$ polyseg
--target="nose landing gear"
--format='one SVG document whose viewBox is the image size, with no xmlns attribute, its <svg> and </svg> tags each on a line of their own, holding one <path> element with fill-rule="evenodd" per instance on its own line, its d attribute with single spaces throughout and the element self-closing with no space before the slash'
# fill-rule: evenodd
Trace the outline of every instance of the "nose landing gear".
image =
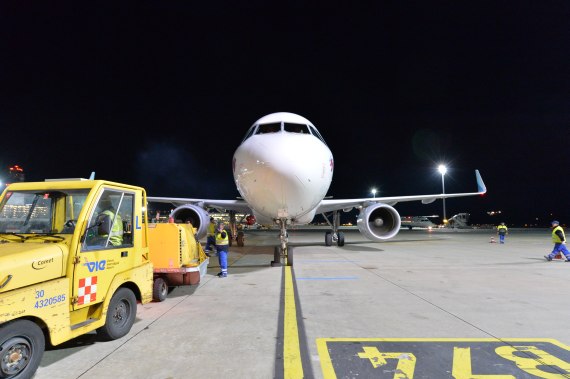
<svg viewBox="0 0 570 379">
<path fill-rule="evenodd" d="M 284 265 L 293 266 L 293 247 L 288 246 L 288 236 L 286 228 L 286 219 L 280 219 L 275 221 L 280 227 L 280 236 L 279 234 L 280 242 L 280 246 L 276 246 L 274 249 L 274 259 L 271 263 L 271 267 L 276 267 Z"/>
</svg>

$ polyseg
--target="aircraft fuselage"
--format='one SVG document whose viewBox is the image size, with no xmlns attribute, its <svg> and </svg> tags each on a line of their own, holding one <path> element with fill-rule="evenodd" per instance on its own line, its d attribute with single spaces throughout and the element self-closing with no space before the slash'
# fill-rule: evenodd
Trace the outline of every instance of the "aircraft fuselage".
<svg viewBox="0 0 570 379">
<path fill-rule="evenodd" d="M 284 112 L 267 116 L 257 121 L 251 128 L 246 137 L 234 154 L 234 177 L 238 191 L 251 208 L 259 223 L 272 223 L 277 219 L 285 219 L 292 224 L 307 224 L 314 218 L 316 208 L 326 195 L 332 180 L 334 162 L 331 151 L 323 141 L 315 127 L 307 120 L 300 116 Z"/>
</svg>

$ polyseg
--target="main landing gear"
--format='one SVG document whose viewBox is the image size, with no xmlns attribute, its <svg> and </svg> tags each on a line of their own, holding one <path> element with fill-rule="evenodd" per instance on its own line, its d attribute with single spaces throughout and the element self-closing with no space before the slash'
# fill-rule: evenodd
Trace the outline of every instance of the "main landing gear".
<svg viewBox="0 0 570 379">
<path fill-rule="evenodd" d="M 230 245 L 231 248 L 232 244 L 232 243 L 234 239 L 237 244 L 238 247 L 243 247 L 245 242 L 245 235 L 243 231 L 239 226 L 238 228 L 238 223 L 236 219 L 236 212 L 234 211 L 229 211 L 229 224 L 231 232 L 231 238 L 229 239 Z"/>
<path fill-rule="evenodd" d="M 333 217 L 332 223 L 329 219 L 327 215 L 323 213 L 322 215 L 325 219 L 327 223 L 331 226 L 332 230 L 327 231 L 325 234 L 325 246 L 332 246 L 333 243 L 335 243 L 340 247 L 344 246 L 345 242 L 344 232 L 339 231 L 340 221 L 340 217 L 337 211 L 332 211 L 332 219 Z"/>
<path fill-rule="evenodd" d="M 285 218 L 277 220 L 276 221 L 280 228 L 280 236 L 279 234 L 280 242 L 280 246 L 276 246 L 274 249 L 274 259 L 271 263 L 271 266 L 274 267 L 282 266 L 284 264 L 288 266 L 293 266 L 293 247 L 288 246 L 288 235 L 286 229 L 286 220 Z"/>
</svg>

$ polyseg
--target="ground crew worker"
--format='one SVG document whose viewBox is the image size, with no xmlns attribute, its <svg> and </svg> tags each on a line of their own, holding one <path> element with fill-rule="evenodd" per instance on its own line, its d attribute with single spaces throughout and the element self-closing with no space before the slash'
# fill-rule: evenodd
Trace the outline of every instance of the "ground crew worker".
<svg viewBox="0 0 570 379">
<path fill-rule="evenodd" d="M 501 222 L 499 226 L 497 226 L 497 233 L 499 237 L 499 242 L 500 244 L 504 244 L 505 242 L 505 235 L 508 234 L 508 229 L 504 222 Z"/>
<path fill-rule="evenodd" d="M 215 241 L 216 223 L 213 217 L 210 217 L 210 222 L 207 228 L 207 238 L 205 250 L 206 252 L 210 252 L 212 247 L 210 246 L 215 245 Z"/>
<path fill-rule="evenodd" d="M 544 256 L 546 260 L 551 261 L 556 256 L 559 251 L 564 255 L 567 262 L 570 261 L 570 252 L 565 245 L 566 241 L 565 236 L 563 229 L 559 224 L 559 221 L 554 220 L 551 224 L 553 229 L 552 232 L 552 242 L 554 243 L 554 247 L 552 251 L 549 255 Z"/>
<path fill-rule="evenodd" d="M 99 204 L 99 208 L 103 210 L 98 214 L 96 221 L 98 228 L 98 236 L 106 240 L 108 239 L 109 243 L 114 246 L 118 246 L 122 245 L 123 239 L 123 224 L 120 216 L 114 208 L 110 199 L 102 199 Z"/>
<path fill-rule="evenodd" d="M 223 278 L 227 277 L 227 260 L 229 244 L 229 235 L 224 229 L 225 226 L 223 222 L 218 225 L 218 229 L 215 235 L 215 245 L 218 255 L 219 263 L 221 270 L 216 276 Z"/>
</svg>

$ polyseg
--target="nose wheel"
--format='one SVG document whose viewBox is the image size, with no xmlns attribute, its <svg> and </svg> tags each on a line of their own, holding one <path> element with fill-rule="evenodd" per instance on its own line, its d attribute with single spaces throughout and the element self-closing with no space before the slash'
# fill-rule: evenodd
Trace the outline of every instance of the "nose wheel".
<svg viewBox="0 0 570 379">
<path fill-rule="evenodd" d="M 281 247 L 276 246 L 274 249 L 274 259 L 271 263 L 271 267 L 277 267 L 285 265 L 288 266 L 293 266 L 293 251 L 294 251 L 293 247 L 286 247 L 284 251 Z"/>
<path fill-rule="evenodd" d="M 281 265 L 293 266 L 293 248 L 288 245 L 288 234 L 286 229 L 287 219 L 280 219 L 275 221 L 280 227 L 280 246 L 276 246 L 274 249 L 274 259 L 271 263 L 271 267 L 283 266 Z"/>
</svg>

